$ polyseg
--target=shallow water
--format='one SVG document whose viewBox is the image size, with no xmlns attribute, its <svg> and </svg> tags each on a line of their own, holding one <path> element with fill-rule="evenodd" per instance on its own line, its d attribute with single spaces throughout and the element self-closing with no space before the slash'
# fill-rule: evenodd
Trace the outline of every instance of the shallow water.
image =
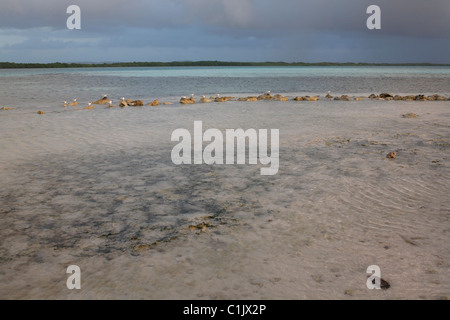
<svg viewBox="0 0 450 320">
<path fill-rule="evenodd" d="M 151 101 L 155 99 L 176 102 L 182 96 L 188 96 L 193 93 L 197 96 L 206 95 L 258 95 L 267 91 L 289 95 L 325 95 L 329 90 L 334 95 L 346 94 L 367 96 L 372 93 L 389 92 L 399 94 L 433 94 L 450 95 L 450 67 L 277 67 L 173 67 L 171 68 L 105 68 L 0 70 L 0 88 L 1 106 L 32 109 L 41 108 L 59 108 L 64 101 L 71 101 L 76 98 L 84 105 L 91 101 L 99 99 L 106 94 L 116 103 L 121 97 Z"/>
<path fill-rule="evenodd" d="M 450 214 L 449 181 L 450 121 L 449 102 L 365 101 L 276 102 L 272 101 L 218 103 L 134 108 L 108 108 L 97 105 L 93 111 L 64 108 L 55 102 L 47 107 L 45 115 L 38 116 L 32 104 L 0 112 L 0 176 L 2 183 L 0 191 L 0 297 L 4 299 L 64 299 L 69 298 L 106 299 L 127 298 L 150 299 L 441 299 L 449 296 L 449 218 Z M 173 129 L 184 128 L 192 131 L 195 120 L 203 120 L 203 128 L 280 129 L 280 170 L 275 176 L 260 176 L 260 165 L 173 165 L 170 156 L 174 142 L 169 141 Z M 370 290 L 365 286 L 368 265 L 380 265 L 382 277 L 392 285 L 388 290 Z M 81 267 L 83 289 L 71 291 L 66 288 L 66 268 L 73 264 Z M 401 118 L 412 111 L 420 116 L 414 119 Z M 386 153 L 397 151 L 397 159 L 386 159 Z M 167 90 L 167 100 L 178 101 Z M 55 87 L 55 92 L 65 91 L 64 85 Z"/>
</svg>

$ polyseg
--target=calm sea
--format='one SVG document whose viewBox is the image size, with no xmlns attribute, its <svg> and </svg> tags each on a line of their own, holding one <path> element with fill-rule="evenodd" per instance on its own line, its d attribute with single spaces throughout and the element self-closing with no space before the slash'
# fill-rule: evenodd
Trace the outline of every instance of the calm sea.
<svg viewBox="0 0 450 320">
<path fill-rule="evenodd" d="M 421 94 L 450 94 L 450 67 L 444 67 L 165 67 L 163 68 L 104 68 L 0 70 L 0 90 L 1 104 L 16 107 L 35 107 L 39 105 L 58 106 L 65 100 L 92 101 L 106 94 L 114 101 L 124 96 L 134 99 L 158 99 L 177 98 L 194 93 L 196 96 L 222 94 L 259 94 L 268 91 L 287 95 L 308 94 L 325 94 L 330 91 L 334 94 L 355 94 L 362 95 L 379 92 Z"/>
</svg>

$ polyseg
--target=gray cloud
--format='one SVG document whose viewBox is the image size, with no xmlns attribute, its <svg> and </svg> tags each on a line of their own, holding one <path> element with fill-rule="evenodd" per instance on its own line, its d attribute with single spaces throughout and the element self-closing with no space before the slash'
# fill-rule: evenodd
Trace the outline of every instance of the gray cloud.
<svg viewBox="0 0 450 320">
<path fill-rule="evenodd" d="M 185 51 L 199 52 L 198 60 L 216 55 L 233 57 L 240 56 L 242 60 L 251 60 L 255 57 L 265 56 L 264 60 L 301 60 L 312 59 L 331 60 L 335 57 L 348 61 L 357 59 L 361 61 L 375 51 L 378 59 L 392 60 L 398 57 L 406 59 L 450 63 L 450 0 L 342 0 L 338 1 L 316 0 L 147 0 L 44 0 L 31 2 L 27 0 L 2 0 L 0 15 L 0 55 L 27 49 L 44 50 L 48 53 L 50 49 L 66 54 L 68 48 L 128 48 L 164 52 L 171 50 L 166 56 L 175 56 L 178 47 L 179 58 L 173 60 L 184 60 Z M 382 30 L 370 31 L 365 27 L 367 17 L 366 8 L 372 4 L 380 5 L 382 12 Z M 67 7 L 73 4 L 79 5 L 82 12 L 82 30 L 66 30 Z M 417 49 L 426 44 L 429 54 L 424 53 L 425 48 Z M 117 56 L 116 52 L 107 52 L 106 55 Z M 430 52 L 437 49 L 440 53 Z M 248 57 L 249 52 L 255 53 Z"/>
<path fill-rule="evenodd" d="M 436 37 L 450 36 L 450 1 L 446 0 L 396 0 L 342 0 L 338 1 L 322 0 L 196 0 L 153 0 L 149 1 L 139 0 L 105 0 L 101 1 L 83 0 L 44 0 L 31 2 L 27 0 L 2 0 L 2 9 L 0 13 L 0 27 L 16 28 L 23 29 L 37 27 L 65 28 L 65 22 L 67 18 L 66 9 L 71 4 L 78 4 L 82 11 L 84 26 L 96 28 L 115 26 L 132 27 L 147 27 L 162 28 L 198 25 L 245 30 L 263 29 L 293 32 L 300 30 L 356 31 L 365 27 L 365 22 L 368 16 L 365 11 L 370 4 L 378 4 L 382 9 L 383 32 L 402 35 Z"/>
</svg>

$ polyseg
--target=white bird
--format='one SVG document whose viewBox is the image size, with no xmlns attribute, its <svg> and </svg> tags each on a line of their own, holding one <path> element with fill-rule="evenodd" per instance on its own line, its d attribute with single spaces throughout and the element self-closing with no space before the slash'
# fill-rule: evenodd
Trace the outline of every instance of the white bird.
<svg viewBox="0 0 450 320">
<path fill-rule="evenodd" d="M 194 94 L 192 92 L 191 97 L 194 97 Z"/>
<path fill-rule="evenodd" d="M 123 97 L 120 99 L 123 101 L 126 99 Z"/>
<path fill-rule="evenodd" d="M 104 94 L 103 97 L 106 98 L 107 96 L 107 94 Z"/>
<path fill-rule="evenodd" d="M 186 99 L 186 96 L 182 96 L 181 98 Z"/>
<path fill-rule="evenodd" d="M 218 97 L 220 97 L 220 94 L 215 95 Z"/>
<path fill-rule="evenodd" d="M 77 99 L 73 99 L 73 102 L 68 104 L 65 105 L 67 106 L 74 106 L 78 105 Z"/>
<path fill-rule="evenodd" d="M 270 94 L 271 91 L 269 90 L 270 91 L 266 91 L 266 94 Z"/>
</svg>

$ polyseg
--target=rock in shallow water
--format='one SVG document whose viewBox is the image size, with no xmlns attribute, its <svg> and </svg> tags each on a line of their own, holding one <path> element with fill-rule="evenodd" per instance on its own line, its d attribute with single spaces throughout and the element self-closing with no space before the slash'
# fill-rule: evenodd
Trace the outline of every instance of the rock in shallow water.
<svg viewBox="0 0 450 320">
<path fill-rule="evenodd" d="M 278 94 L 274 96 L 273 99 L 275 101 L 288 101 L 288 98 L 283 96 L 279 94 Z"/>
<path fill-rule="evenodd" d="M 203 97 L 198 101 L 201 103 L 208 103 L 212 102 L 212 100 L 205 97 Z"/>
<path fill-rule="evenodd" d="M 386 157 L 386 158 L 391 159 L 395 159 L 397 155 L 396 152 L 391 152 L 387 154 Z"/>
<path fill-rule="evenodd" d="M 159 100 L 157 99 L 152 102 L 147 104 L 147 106 L 158 106 L 159 104 Z"/>
<path fill-rule="evenodd" d="M 102 98 L 102 99 L 92 102 L 92 104 L 97 104 L 104 105 L 109 104 L 109 103 L 111 100 L 105 96 L 105 97 Z"/>
<path fill-rule="evenodd" d="M 180 99 L 180 103 L 183 104 L 194 104 L 195 102 L 194 98 L 193 97 L 187 98 L 184 97 Z"/>
<path fill-rule="evenodd" d="M 145 105 L 142 103 L 144 102 L 140 100 L 137 100 L 133 101 L 127 104 L 130 106 L 140 106 L 138 107 Z"/>
<path fill-rule="evenodd" d="M 395 97 L 391 94 L 387 93 L 382 93 L 378 96 L 381 98 L 385 98 L 383 99 L 387 98 L 391 98 Z"/>
<path fill-rule="evenodd" d="M 402 117 L 405 118 L 417 118 L 418 116 L 417 114 L 413 113 L 409 113 L 405 114 L 402 114 Z"/>
<path fill-rule="evenodd" d="M 214 101 L 217 102 L 227 102 L 228 98 L 226 97 L 216 97 Z"/>
<path fill-rule="evenodd" d="M 428 99 L 423 95 L 416 95 L 414 99 L 416 101 L 425 101 Z"/>
<path fill-rule="evenodd" d="M 432 101 L 444 101 L 448 100 L 444 97 L 439 95 L 440 94 L 434 94 L 436 95 L 429 96 L 428 95 L 427 100 Z"/>
<path fill-rule="evenodd" d="M 258 100 L 271 100 L 274 98 L 269 94 L 271 93 L 266 93 L 266 94 L 258 96 L 258 98 L 257 96 Z"/>
<path fill-rule="evenodd" d="M 251 102 L 258 101 L 258 98 L 257 97 L 249 96 L 250 97 L 246 97 L 238 98 L 238 101 L 244 101 Z"/>
</svg>

